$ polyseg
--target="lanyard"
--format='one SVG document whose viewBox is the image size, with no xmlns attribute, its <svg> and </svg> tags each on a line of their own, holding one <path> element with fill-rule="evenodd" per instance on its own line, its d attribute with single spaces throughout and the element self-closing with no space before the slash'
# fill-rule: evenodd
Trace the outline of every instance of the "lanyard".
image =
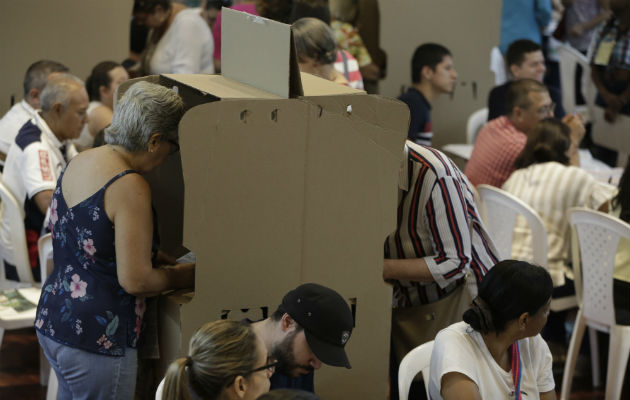
<svg viewBox="0 0 630 400">
<path fill-rule="evenodd" d="M 514 385 L 515 395 L 515 400 L 522 400 L 521 393 L 521 389 L 520 391 L 522 373 L 521 368 L 520 352 L 519 349 L 518 340 L 512 344 L 512 361 L 511 365 L 512 373 L 512 377 Z"/>
</svg>

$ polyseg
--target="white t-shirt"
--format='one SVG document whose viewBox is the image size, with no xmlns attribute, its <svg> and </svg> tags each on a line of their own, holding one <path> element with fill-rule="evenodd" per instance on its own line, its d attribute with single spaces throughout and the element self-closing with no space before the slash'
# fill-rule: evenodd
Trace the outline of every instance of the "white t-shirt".
<svg viewBox="0 0 630 400">
<path fill-rule="evenodd" d="M 171 25 L 157 44 L 150 62 L 150 69 L 152 74 L 179 73 L 185 74 L 202 73 L 214 74 L 213 58 L 214 44 L 212 34 L 207 24 L 201 17 L 199 8 L 181 10 L 175 17 Z"/>
<path fill-rule="evenodd" d="M 436 337 L 431 359 L 430 372 L 429 393 L 433 400 L 443 399 L 440 394 L 442 377 L 446 374 L 452 372 L 457 372 L 465 375 L 475 382 L 483 399 L 514 399 L 514 387 L 512 373 L 501 368 L 492 357 L 480 333 L 473 330 L 466 322 L 458 322 L 440 331 Z M 555 387 L 552 370 L 552 356 L 546 343 L 540 335 L 518 340 L 522 367 L 521 394 L 523 399 L 540 399 L 540 393 L 550 392 Z"/>
<path fill-rule="evenodd" d="M 69 160 L 77 154 L 75 147 L 70 142 L 63 143 L 59 141 L 42 118 L 37 115 L 27 122 L 16 137 L 15 142 L 9 149 L 2 178 L 6 186 L 20 203 L 23 207 L 26 200 L 31 200 L 37 193 L 47 190 L 54 190 L 60 173 L 67 164 L 60 149 L 65 143 L 66 147 L 65 157 Z M 7 224 L 3 223 L 0 232 L 0 238 L 4 251 L 2 255 L 7 262 L 13 263 L 12 245 Z"/>
<path fill-rule="evenodd" d="M 0 120 L 0 151 L 6 155 L 8 153 L 9 149 L 14 142 L 18 132 L 25 123 L 36 115 L 36 110 L 31 107 L 24 99 L 21 102 L 14 105 Z M 0 165 L 4 163 L 1 160 Z"/>
</svg>

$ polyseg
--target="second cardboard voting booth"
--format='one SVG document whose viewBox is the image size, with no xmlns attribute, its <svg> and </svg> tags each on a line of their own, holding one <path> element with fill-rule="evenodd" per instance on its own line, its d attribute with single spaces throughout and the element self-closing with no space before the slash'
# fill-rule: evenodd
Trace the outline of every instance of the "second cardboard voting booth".
<svg viewBox="0 0 630 400">
<path fill-rule="evenodd" d="M 190 337 L 203 323 L 222 318 L 259 320 L 272 314 L 286 292 L 305 282 L 316 282 L 337 290 L 347 301 L 354 314 L 355 326 L 346 348 L 353 369 L 324 366 L 314 374 L 316 393 L 326 399 L 385 398 L 387 387 L 391 302 L 391 289 L 382 279 L 384 238 L 395 229 L 398 175 L 410 112 L 402 102 L 363 93 L 298 71 L 288 26 L 234 12 L 224 14 L 224 26 L 244 26 L 260 37 L 268 31 L 283 32 L 289 45 L 281 57 L 288 66 L 285 86 L 275 93 L 246 77 L 230 78 L 229 43 L 223 47 L 224 75 L 163 75 L 144 78 L 179 91 L 188 109 L 179 125 L 180 154 L 174 155 L 149 176 L 164 250 L 173 252 L 184 246 L 196 254 L 195 295 L 173 296 L 161 300 L 160 348 L 163 365 L 186 353 Z M 258 70 L 258 80 L 269 78 L 264 70 Z M 119 89 L 120 95 L 132 84 L 132 80 Z"/>
</svg>

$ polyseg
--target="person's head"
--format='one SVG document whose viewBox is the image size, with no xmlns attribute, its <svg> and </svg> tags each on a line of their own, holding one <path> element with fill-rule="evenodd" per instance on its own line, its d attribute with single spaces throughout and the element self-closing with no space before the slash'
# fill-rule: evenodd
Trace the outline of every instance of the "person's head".
<svg viewBox="0 0 630 400">
<path fill-rule="evenodd" d="M 506 93 L 505 106 L 507 111 L 507 115 L 516 128 L 525 133 L 527 133 L 542 119 L 553 116 L 555 106 L 550 97 L 548 90 L 544 84 L 532 79 L 520 79 L 513 82 L 509 85 Z"/>
<path fill-rule="evenodd" d="M 49 75 L 56 72 L 68 72 L 68 68 L 62 64 L 55 61 L 47 60 L 39 60 L 29 66 L 25 74 L 23 84 L 24 94 L 24 98 L 28 104 L 35 109 L 39 109 L 41 107 L 40 102 L 40 95 L 48 80 Z"/>
<path fill-rule="evenodd" d="M 309 17 L 316 18 L 324 22 L 329 26 L 331 21 L 331 15 L 328 0 L 294 0 L 289 21 L 292 23 L 300 19 Z"/>
<path fill-rule="evenodd" d="M 619 207 L 621 208 L 620 219 L 626 222 L 630 223 L 630 155 L 626 161 L 626 165 L 622 174 L 618 187 L 619 190 L 617 195 L 612 199 L 612 205 L 614 208 Z"/>
<path fill-rule="evenodd" d="M 510 260 L 503 260 L 490 269 L 479 285 L 478 297 L 474 299 L 471 307 L 463 315 L 463 320 L 475 330 L 484 334 L 492 333 L 499 334 L 509 328 L 515 329 L 519 338 L 534 336 L 540 333 L 546 322 L 550 303 L 553 286 L 551 278 L 546 269 L 524 261 Z"/>
<path fill-rule="evenodd" d="M 426 43 L 417 47 L 413 55 L 411 64 L 412 72 L 412 83 L 417 84 L 428 83 L 437 93 L 451 93 L 454 88 L 455 81 L 457 74 L 454 68 L 452 55 L 448 49 L 441 45 L 433 43 Z"/>
<path fill-rule="evenodd" d="M 202 0 L 200 5 L 201 11 L 200 15 L 206 22 L 211 29 L 213 28 L 216 21 L 218 15 L 222 7 L 231 7 L 233 2 L 230 0 Z"/>
<path fill-rule="evenodd" d="M 86 88 L 90 101 L 99 101 L 113 110 L 113 104 L 114 94 L 119 85 L 129 79 L 127 72 L 120 64 L 112 61 L 104 61 L 95 66 L 86 81 Z"/>
<path fill-rule="evenodd" d="M 533 41 L 526 39 L 520 39 L 511 43 L 506 52 L 506 64 L 510 72 L 515 79 L 521 79 L 525 78 L 532 79 L 542 82 L 546 71 L 545 62 L 541 46 Z"/>
<path fill-rule="evenodd" d="M 133 84 L 124 94 L 115 107 L 111 125 L 105 129 L 105 139 L 108 144 L 120 146 L 129 152 L 134 153 L 141 158 L 143 172 L 151 170 L 163 162 L 166 156 L 178 149 L 178 124 L 184 112 L 184 103 L 180 96 L 171 89 L 144 81 Z"/>
<path fill-rule="evenodd" d="M 171 0 L 134 0 L 133 16 L 138 25 L 154 29 L 164 27 L 172 11 L 172 7 Z"/>
<path fill-rule="evenodd" d="M 42 116 L 52 131 L 59 140 L 62 141 L 78 138 L 87 120 L 87 109 L 89 105 L 89 99 L 83 83 L 79 78 L 67 73 L 56 73 L 48 77 L 48 82 L 41 93 L 40 99 Z"/>
<path fill-rule="evenodd" d="M 515 169 L 525 168 L 531 165 L 541 163 L 554 161 L 569 166 L 570 160 L 568 153 L 571 145 L 570 134 L 570 128 L 561 121 L 555 118 L 545 118 L 537 123 L 529 133 L 525 147 L 515 161 Z"/>
<path fill-rule="evenodd" d="M 204 324 L 191 338 L 187 357 L 180 358 L 171 363 L 166 373 L 163 394 L 163 399 L 185 400 L 191 398 L 190 391 L 194 392 L 195 397 L 211 400 L 220 399 L 237 399 L 252 400 L 269 390 L 270 383 L 269 379 L 274 372 L 274 368 L 268 357 L 265 345 L 248 324 L 236 321 L 220 320 Z"/>
<path fill-rule="evenodd" d="M 336 20 L 346 22 L 354 25 L 358 14 L 358 4 L 357 0 L 330 0 L 329 3 L 331 17 Z"/>
<path fill-rule="evenodd" d="M 279 22 L 285 23 L 289 23 L 289 19 L 291 12 L 293 0 L 254 0 L 255 6 L 257 11 L 260 16 Z"/>
<path fill-rule="evenodd" d="M 317 68 L 323 65 L 331 65 L 335 62 L 337 50 L 337 43 L 333 31 L 327 24 L 320 20 L 315 18 L 301 18 L 293 23 L 291 27 L 293 33 L 296 49 L 299 67 L 301 71 L 316 74 Z"/>
<path fill-rule="evenodd" d="M 275 389 L 260 396 L 257 400 L 319 400 L 319 397 L 313 393 L 302 390 L 294 389 Z"/>
<path fill-rule="evenodd" d="M 280 306 L 271 316 L 271 320 L 278 324 L 282 333 L 272 344 L 272 355 L 278 362 L 278 370 L 287 375 L 296 377 L 320 368 L 323 363 L 334 366 L 351 367 L 344 348 L 350 337 L 354 323 L 352 313 L 347 303 L 338 293 L 331 289 L 314 283 L 308 283 L 299 286 L 285 295 Z"/>
</svg>

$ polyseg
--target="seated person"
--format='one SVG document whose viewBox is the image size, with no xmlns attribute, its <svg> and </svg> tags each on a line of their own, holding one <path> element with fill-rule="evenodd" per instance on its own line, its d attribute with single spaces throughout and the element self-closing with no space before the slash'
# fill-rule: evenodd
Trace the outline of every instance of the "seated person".
<svg viewBox="0 0 630 400">
<path fill-rule="evenodd" d="M 23 84 L 24 90 L 24 97 L 22 101 L 14 105 L 0 120 L 0 164 L 3 166 L 10 147 L 12 145 L 19 130 L 25 123 L 36 115 L 37 111 L 41 108 L 40 101 L 41 92 L 46 84 L 51 73 L 58 72 L 67 72 L 68 68 L 58 62 L 47 60 L 40 60 L 30 65 L 26 72 Z"/>
<path fill-rule="evenodd" d="M 614 187 L 597 180 L 586 171 L 576 166 L 570 165 L 570 154 L 577 152 L 577 143 L 572 144 L 569 127 L 553 117 L 538 122 L 529 135 L 524 149 L 515 162 L 516 169 L 505 183 L 502 188 L 523 201 L 534 209 L 542 219 L 547 233 L 548 249 L 548 268 L 555 287 L 564 286 L 566 277 L 574 279 L 570 266 L 571 256 L 569 251 L 571 234 L 568 220 L 565 216 L 568 209 L 574 207 L 587 207 L 595 210 L 612 197 L 616 191 Z M 531 233 L 523 218 L 516 221 L 511 256 L 516 259 L 531 261 L 533 256 Z"/>
<path fill-rule="evenodd" d="M 308 17 L 299 19 L 291 25 L 294 37 L 298 61 L 298 65 L 301 72 L 306 72 L 337 83 L 349 86 L 349 83 L 345 76 L 335 68 L 335 63 L 337 56 L 337 43 L 332 29 L 322 21 L 315 18 Z"/>
<path fill-rule="evenodd" d="M 544 78 L 546 69 L 544 56 L 540 45 L 530 40 L 522 39 L 513 42 L 509 47 L 506 54 L 506 64 L 511 74 L 515 80 L 527 78 L 535 80 L 542 83 Z M 507 88 L 512 84 L 511 80 L 504 84 L 493 88 L 490 93 L 488 99 L 488 121 L 492 120 L 500 116 L 507 115 L 510 110 L 506 105 Z M 555 105 L 554 116 L 558 118 L 564 117 L 565 112 L 562 106 L 562 95 L 560 91 L 554 87 L 547 87 L 550 96 L 552 101 Z"/>
<path fill-rule="evenodd" d="M 597 89 L 598 95 L 595 103 L 605 108 L 605 119 L 612 123 L 618 114 L 630 115 L 630 23 L 630 3 L 625 0 L 610 0 L 610 8 L 613 16 L 599 28 L 594 36 L 590 51 L 591 77 Z"/>
<path fill-rule="evenodd" d="M 411 61 L 412 81 L 412 86 L 403 94 L 398 99 L 406 103 L 410 110 L 410 117 L 408 139 L 417 144 L 431 146 L 433 134 L 430 115 L 432 103 L 442 94 L 453 92 L 457 74 L 454 68 L 452 55 L 448 49 L 441 45 L 432 43 L 426 43 L 416 48 Z"/>
<path fill-rule="evenodd" d="M 257 400 L 319 400 L 319 397 L 313 393 L 295 389 L 277 389 L 266 393 L 260 396 Z"/>
<path fill-rule="evenodd" d="M 453 324 L 437 334 L 431 357 L 429 391 L 431 399 L 494 399 L 525 398 L 556 399 L 552 369 L 552 356 L 546 343 L 539 334 L 546 323 L 551 301 L 552 283 L 550 276 L 544 268 L 523 261 L 505 260 L 495 265 L 485 276 L 479 287 L 479 293 L 463 316 L 464 321 Z"/>
<path fill-rule="evenodd" d="M 284 388 L 297 389 L 314 392 L 314 370 L 321 368 L 322 364 L 351 368 L 344 348 L 350 337 L 354 323 L 352 313 L 346 301 L 334 290 L 314 283 L 307 283 L 299 286 L 285 295 L 280 306 L 269 318 L 258 321 L 245 320 L 263 342 L 269 355 L 277 361 L 276 372 L 271 378 L 271 389 Z M 162 391 L 163 381 L 158 388 L 158 392 Z"/>
<path fill-rule="evenodd" d="M 24 208 L 25 216 L 24 220 L 30 261 L 35 279 L 39 280 L 37 242 L 44 226 L 44 221 L 58 177 L 70 158 L 77 153 L 72 141 L 78 137 L 86 121 L 86 112 L 89 102 L 87 93 L 81 80 L 67 73 L 57 73 L 48 78 L 48 82 L 41 93 L 41 113 L 26 122 L 19 131 L 7 156 L 3 177 L 6 186 Z M 3 221 L 0 236 L 2 242 L 4 262 L 9 279 L 18 279 L 17 274 L 10 272 L 15 270 L 13 266 L 13 251 L 8 224 Z"/>
<path fill-rule="evenodd" d="M 190 339 L 188 355 L 172 362 L 165 375 L 163 391 L 160 387 L 156 393 L 156 400 L 183 400 L 192 398 L 215 399 L 255 399 L 260 395 L 269 391 L 270 383 L 269 378 L 274 374 L 276 362 L 270 358 L 264 343 L 256 334 L 250 325 L 242 322 L 226 320 L 220 320 L 204 324 Z"/>
<path fill-rule="evenodd" d="M 509 85 L 506 97 L 506 106 L 509 111 L 506 116 L 501 116 L 491 121 L 482 128 L 476 139 L 471 156 L 466 165 L 465 173 L 473 185 L 487 184 L 500 188 L 514 170 L 514 162 L 523 149 L 527 140 L 528 132 L 542 119 L 553 116 L 554 105 L 550 97 L 546 86 L 536 80 L 528 79 L 521 79 Z M 571 115 L 564 116 L 563 120 L 571 129 L 571 139 L 579 143 L 584 134 L 584 127 L 580 116 Z M 578 152 L 573 155 L 575 166 L 578 162 Z"/>
<path fill-rule="evenodd" d="M 129 79 L 127 72 L 120 64 L 110 61 L 104 61 L 95 66 L 86 81 L 86 88 L 90 101 L 87 111 L 88 121 L 84 127 L 78 139 L 74 141 L 75 146 L 81 151 L 92 147 L 95 138 L 98 133 L 111 123 L 113 115 L 113 102 L 115 92 L 119 85 Z"/>
</svg>

